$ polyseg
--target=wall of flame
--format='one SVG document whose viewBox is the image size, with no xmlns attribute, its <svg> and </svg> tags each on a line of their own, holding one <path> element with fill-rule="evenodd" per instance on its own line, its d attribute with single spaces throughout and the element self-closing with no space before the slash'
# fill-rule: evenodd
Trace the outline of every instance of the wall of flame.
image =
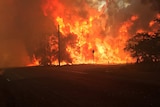
<svg viewBox="0 0 160 107">
<path fill-rule="evenodd" d="M 134 14 L 130 15 L 129 19 L 124 20 L 124 22 L 119 25 L 115 25 L 119 20 L 115 18 L 116 14 L 121 9 L 127 8 L 130 4 L 129 2 L 121 0 L 122 1 L 105 1 L 101 0 L 101 1 L 90 0 L 84 1 L 86 0 L 78 0 L 74 1 L 70 0 L 65 1 L 61 0 L 47 0 L 42 6 L 43 11 L 45 16 L 50 17 L 54 24 L 54 26 L 60 26 L 61 38 L 61 60 L 63 63 L 67 63 L 80 64 L 85 63 L 108 64 L 112 64 L 127 63 L 135 61 L 129 55 L 129 53 L 124 52 L 124 50 L 125 44 L 128 39 L 130 35 L 128 31 L 134 23 L 138 18 L 138 16 Z M 58 35 L 54 32 L 52 36 L 56 36 Z M 52 47 L 54 48 L 54 44 Z M 66 55 L 65 53 L 67 53 L 67 57 Z"/>
</svg>

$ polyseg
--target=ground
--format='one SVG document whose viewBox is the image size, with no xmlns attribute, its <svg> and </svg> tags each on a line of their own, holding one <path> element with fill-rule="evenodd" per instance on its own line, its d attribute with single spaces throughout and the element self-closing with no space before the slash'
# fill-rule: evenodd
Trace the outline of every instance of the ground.
<svg viewBox="0 0 160 107">
<path fill-rule="evenodd" d="M 128 65 L 75 65 L 69 66 L 62 66 L 61 67 L 55 66 L 49 67 L 51 66 L 43 67 L 44 66 L 38 67 L 32 67 L 10 68 L 1 70 L 0 85 L 1 85 L 0 90 L 0 107 L 160 107 L 160 78 L 159 66 L 150 67 L 146 66 Z"/>
</svg>

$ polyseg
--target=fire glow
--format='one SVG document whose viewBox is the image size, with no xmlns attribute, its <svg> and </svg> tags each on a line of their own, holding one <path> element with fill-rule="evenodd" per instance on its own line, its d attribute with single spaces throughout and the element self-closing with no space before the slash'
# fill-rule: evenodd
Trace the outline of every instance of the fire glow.
<svg viewBox="0 0 160 107">
<path fill-rule="evenodd" d="M 134 23 L 138 18 L 138 16 L 136 15 L 131 15 L 130 18 L 123 22 L 118 25 L 118 29 L 114 32 L 112 25 L 110 21 L 112 21 L 111 17 L 109 17 L 108 7 L 111 3 L 109 5 L 109 1 L 98 2 L 96 6 L 93 6 L 85 1 L 77 0 L 75 4 L 73 3 L 69 5 L 64 5 L 66 4 L 61 1 L 63 0 L 46 0 L 46 1 L 42 6 L 43 11 L 45 16 L 50 18 L 56 27 L 57 27 L 56 31 L 58 31 L 58 25 L 60 26 L 59 29 L 61 38 L 65 38 L 69 41 L 65 44 L 65 51 L 69 57 L 70 61 L 66 60 L 62 55 L 61 59 L 61 63 L 66 64 L 89 64 L 93 63 L 98 64 L 115 64 L 130 63 L 135 61 L 130 57 L 129 53 L 124 52 L 125 42 L 129 39 L 130 35 L 128 31 Z M 120 4 L 118 9 L 120 9 L 125 8 L 131 4 L 129 4 L 125 2 Z M 52 57 L 52 64 L 57 64 L 58 62 L 58 58 L 56 58 Z M 50 35 L 56 39 L 55 41 L 58 41 L 58 33 L 52 33 L 54 34 Z M 51 49 L 56 49 L 58 52 L 58 48 L 57 45 L 52 45 Z M 61 43 L 61 47 L 64 47 L 64 43 L 63 39 L 62 39 L 60 45 Z M 84 6 L 80 8 L 78 8 L 80 7 L 75 5 L 77 5 Z M 37 63 L 36 59 L 35 62 Z"/>
</svg>

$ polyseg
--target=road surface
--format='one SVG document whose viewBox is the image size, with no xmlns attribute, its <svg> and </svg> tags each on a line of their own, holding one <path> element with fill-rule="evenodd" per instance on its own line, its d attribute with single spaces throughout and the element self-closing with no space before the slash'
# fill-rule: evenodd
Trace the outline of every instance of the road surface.
<svg viewBox="0 0 160 107">
<path fill-rule="evenodd" d="M 160 107 L 160 84 L 153 84 L 148 82 L 136 81 L 136 79 L 131 79 L 128 77 L 121 77 L 118 75 L 111 75 L 107 72 L 112 72 L 112 69 L 108 70 L 107 67 L 101 66 L 103 67 L 97 66 L 87 66 L 81 65 L 83 66 L 67 66 L 59 67 L 34 67 L 18 68 L 6 69 L 3 74 L 0 78 L 0 86 L 1 84 L 0 93 L 0 107 Z"/>
</svg>

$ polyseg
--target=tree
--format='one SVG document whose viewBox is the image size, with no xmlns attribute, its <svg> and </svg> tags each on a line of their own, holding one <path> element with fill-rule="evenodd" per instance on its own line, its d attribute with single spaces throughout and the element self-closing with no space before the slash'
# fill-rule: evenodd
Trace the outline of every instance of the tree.
<svg viewBox="0 0 160 107">
<path fill-rule="evenodd" d="M 148 32 L 144 33 L 145 32 L 141 33 L 138 33 L 128 40 L 125 48 L 123 49 L 126 51 L 130 52 L 132 57 L 137 59 L 136 63 L 153 63 L 160 62 L 160 31 L 159 33 L 158 31 L 153 34 L 149 34 Z M 153 20 L 156 22 L 160 23 L 160 19 L 155 19 L 157 20 Z"/>
<path fill-rule="evenodd" d="M 52 60 L 51 56 L 52 58 L 52 53 L 51 46 L 49 42 L 49 36 L 50 38 L 51 34 L 44 33 L 43 35 L 43 39 L 40 40 L 39 43 L 36 48 L 34 53 L 35 57 L 39 62 L 39 65 L 44 65 L 42 66 L 51 65 L 52 61 Z"/>
<path fill-rule="evenodd" d="M 147 33 L 139 33 L 137 34 L 127 41 L 127 46 L 126 44 L 125 50 L 130 52 L 132 57 L 137 59 L 137 63 L 143 62 L 148 63 L 153 62 L 151 63 L 156 62 L 160 62 L 160 33 L 156 33 L 152 35 L 150 35 Z"/>
</svg>

